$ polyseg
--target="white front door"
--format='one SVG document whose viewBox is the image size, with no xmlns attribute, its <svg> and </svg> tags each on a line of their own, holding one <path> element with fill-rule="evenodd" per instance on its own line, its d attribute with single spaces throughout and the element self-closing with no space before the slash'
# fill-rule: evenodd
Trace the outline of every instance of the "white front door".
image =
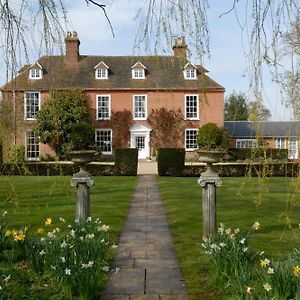
<svg viewBox="0 0 300 300">
<path fill-rule="evenodd" d="M 150 157 L 150 133 L 151 129 L 148 127 L 144 125 L 136 125 L 130 129 L 131 135 L 131 148 L 137 148 L 138 150 L 138 158 L 141 159 L 145 159 Z"/>
</svg>

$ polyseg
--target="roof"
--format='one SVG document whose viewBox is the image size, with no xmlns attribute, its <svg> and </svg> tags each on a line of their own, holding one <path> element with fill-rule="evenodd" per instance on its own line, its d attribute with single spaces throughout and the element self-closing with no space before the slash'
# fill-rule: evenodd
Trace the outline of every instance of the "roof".
<svg viewBox="0 0 300 300">
<path fill-rule="evenodd" d="M 203 90 L 207 91 L 212 90 L 224 91 L 224 88 L 205 74 L 206 70 L 201 66 L 197 66 L 199 73 L 198 80 L 185 80 L 183 76 L 183 70 L 186 62 L 173 56 L 81 56 L 78 64 L 70 66 L 64 64 L 64 56 L 44 56 L 37 61 L 43 68 L 43 78 L 38 80 L 28 80 L 29 68 L 22 68 L 16 79 L 4 85 L 1 89 L 28 90 L 72 89 L 76 88 L 86 90 L 100 90 L 98 89 L 108 90 Z M 146 79 L 141 80 L 131 79 L 131 73 L 132 67 L 137 61 L 147 66 Z M 99 80 L 95 79 L 94 67 L 100 62 L 104 62 L 109 68 L 108 80 Z"/>
<path fill-rule="evenodd" d="M 296 121 L 264 121 L 260 122 L 242 121 L 224 121 L 224 127 L 228 129 L 228 133 L 231 137 L 236 138 L 255 138 L 256 136 L 271 137 L 296 137 L 300 135 L 300 122 Z"/>
</svg>

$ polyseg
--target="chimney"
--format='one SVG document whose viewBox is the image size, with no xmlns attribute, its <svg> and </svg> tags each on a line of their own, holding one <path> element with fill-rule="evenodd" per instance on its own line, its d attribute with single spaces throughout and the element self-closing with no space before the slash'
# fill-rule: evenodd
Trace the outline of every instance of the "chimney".
<svg viewBox="0 0 300 300">
<path fill-rule="evenodd" d="M 174 53 L 174 57 L 179 58 L 186 59 L 186 56 L 187 46 L 185 42 L 185 37 L 176 37 L 174 41 L 174 44 L 172 48 Z"/>
<path fill-rule="evenodd" d="M 79 41 L 77 32 L 73 31 L 74 32 L 67 32 L 67 35 L 65 39 L 66 47 L 65 63 L 69 65 L 76 65 L 79 61 L 79 57 L 80 57 L 79 53 L 79 49 L 80 41 Z"/>
</svg>

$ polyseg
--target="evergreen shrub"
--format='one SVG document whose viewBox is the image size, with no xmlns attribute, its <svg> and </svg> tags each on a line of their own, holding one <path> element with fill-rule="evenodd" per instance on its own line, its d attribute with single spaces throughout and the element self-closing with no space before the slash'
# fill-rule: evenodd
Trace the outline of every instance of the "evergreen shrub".
<svg viewBox="0 0 300 300">
<path fill-rule="evenodd" d="M 115 162 L 114 175 L 131 176 L 136 176 L 137 174 L 138 160 L 138 149 L 136 148 L 120 148 L 115 150 Z"/>
<path fill-rule="evenodd" d="M 185 149 L 181 148 L 158 148 L 158 159 L 157 157 L 158 165 L 158 174 L 161 176 L 182 176 L 185 163 Z"/>
</svg>

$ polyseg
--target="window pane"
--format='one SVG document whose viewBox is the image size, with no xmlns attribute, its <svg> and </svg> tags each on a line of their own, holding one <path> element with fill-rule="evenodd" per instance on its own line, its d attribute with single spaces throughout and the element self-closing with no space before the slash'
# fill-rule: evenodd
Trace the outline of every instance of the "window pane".
<svg viewBox="0 0 300 300">
<path fill-rule="evenodd" d="M 39 144 L 37 140 L 34 132 L 26 132 L 26 158 L 30 160 L 34 160 L 38 159 L 40 154 L 39 151 Z"/>
<path fill-rule="evenodd" d="M 190 96 L 186 96 L 186 118 L 189 119 L 193 119 L 191 118 L 197 119 L 198 117 L 198 97 L 197 95 L 194 95 Z"/>
<path fill-rule="evenodd" d="M 185 145 L 186 149 L 195 150 L 193 149 L 197 148 L 197 130 L 194 130 L 190 129 L 192 130 L 186 130 L 185 141 Z"/>
<path fill-rule="evenodd" d="M 146 97 L 144 96 L 134 96 L 134 118 L 146 118 Z"/>
<path fill-rule="evenodd" d="M 96 143 L 103 153 L 111 153 L 112 151 L 112 143 L 111 130 L 98 130 L 97 129 L 95 139 L 96 137 Z"/>
<path fill-rule="evenodd" d="M 37 92 L 27 92 L 25 95 L 25 118 L 28 119 L 35 119 L 37 113 L 39 109 L 39 93 Z"/>
<path fill-rule="evenodd" d="M 109 119 L 110 117 L 110 103 L 109 96 L 98 96 L 98 105 L 97 118 L 100 119 Z"/>
</svg>

